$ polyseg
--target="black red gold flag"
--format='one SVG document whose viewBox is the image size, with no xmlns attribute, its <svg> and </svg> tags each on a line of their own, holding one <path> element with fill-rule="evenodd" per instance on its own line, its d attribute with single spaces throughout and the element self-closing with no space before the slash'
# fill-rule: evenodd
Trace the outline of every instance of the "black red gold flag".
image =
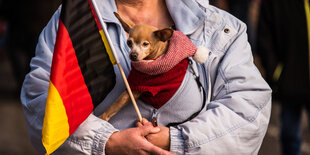
<svg viewBox="0 0 310 155">
<path fill-rule="evenodd" d="M 113 65 L 116 63 L 110 47 L 107 41 L 106 35 L 102 29 L 95 11 L 91 0 L 63 0 L 59 22 L 58 30 L 54 50 L 50 78 L 50 83 L 48 91 L 45 114 L 42 132 L 42 142 L 46 150 L 46 154 L 50 154 L 56 150 L 78 127 L 92 112 L 95 107 L 104 100 L 108 93 L 112 90 L 115 85 L 115 75 Z"/>
</svg>

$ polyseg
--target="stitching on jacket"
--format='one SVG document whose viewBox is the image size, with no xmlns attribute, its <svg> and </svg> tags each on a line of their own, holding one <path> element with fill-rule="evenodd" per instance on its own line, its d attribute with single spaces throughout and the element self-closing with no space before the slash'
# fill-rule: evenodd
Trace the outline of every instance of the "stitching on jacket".
<svg viewBox="0 0 310 155">
<path fill-rule="evenodd" d="M 204 21 L 205 20 L 200 18 L 202 17 L 195 16 L 200 20 L 196 20 L 198 21 L 194 24 L 192 25 L 196 26 L 199 25 L 203 25 Z M 187 5 L 189 4 L 182 2 L 185 4 L 183 5 L 187 7 L 187 9 L 191 10 L 191 8 Z M 191 27 L 190 30 L 194 30 L 196 28 Z M 204 10 L 201 11 L 206 12 Z M 205 18 L 207 17 L 205 16 L 204 16 Z"/>
<path fill-rule="evenodd" d="M 251 124 L 257 119 L 259 114 L 262 109 L 266 107 L 266 105 L 270 103 L 270 98 L 263 102 L 265 104 L 258 105 L 258 107 L 256 109 L 255 114 L 248 118 L 242 117 L 241 118 L 247 122 L 243 122 L 237 123 L 231 127 L 227 129 L 223 132 L 217 133 L 213 136 L 209 138 L 199 141 L 193 142 L 186 144 L 185 150 L 188 151 L 188 149 L 193 148 L 198 146 L 203 145 L 212 141 L 223 136 L 232 132 L 246 125 Z M 225 88 L 223 89 L 226 89 L 226 94 L 229 94 L 230 91 L 229 82 L 226 76 L 225 75 L 224 71 L 220 65 L 219 67 L 219 71 L 220 75 L 226 84 L 227 84 Z"/>
<path fill-rule="evenodd" d="M 265 108 L 268 103 L 272 104 L 271 103 L 271 96 L 269 99 L 264 102 L 264 104 L 259 105 L 254 115 L 253 116 L 249 118 L 248 122 L 251 123 L 252 123 L 256 120 L 258 116 L 260 111 L 264 108 Z"/>
<path fill-rule="evenodd" d="M 91 144 L 92 152 L 100 153 L 98 152 L 104 152 L 103 149 L 103 145 L 104 141 L 103 143 L 101 136 L 102 138 L 102 133 L 104 132 L 104 128 L 101 128 L 97 131 L 95 131 L 95 135 L 94 136 L 92 146 Z"/>
<path fill-rule="evenodd" d="M 78 138 L 70 137 L 67 139 L 67 141 L 75 144 L 81 146 L 82 149 L 86 148 L 90 148 L 90 144 L 84 141 L 80 141 Z"/>
<path fill-rule="evenodd" d="M 104 128 L 100 128 L 100 130 L 99 128 L 97 132 L 96 130 L 94 136 L 93 140 L 92 138 L 93 142 L 91 145 L 90 142 L 82 141 L 78 138 L 70 137 L 67 139 L 68 142 L 73 143 L 80 146 L 82 150 L 89 149 L 91 150 L 91 154 L 96 154 L 104 152 L 103 149 L 103 145 L 104 147 L 103 143 L 104 143 L 102 139 L 102 133 L 104 132 Z"/>
<path fill-rule="evenodd" d="M 230 85 L 228 81 L 226 76 L 225 75 L 224 70 L 220 67 L 219 66 L 219 71 L 220 75 L 224 81 L 226 85 L 224 89 L 226 89 L 226 94 L 229 94 L 230 90 L 229 87 L 230 89 Z"/>
<path fill-rule="evenodd" d="M 186 147 L 187 145 L 186 150 L 187 150 L 191 148 L 197 147 L 198 146 L 203 145 L 210 142 L 227 134 L 230 133 L 235 130 L 247 124 L 250 124 L 247 122 L 241 122 L 243 123 L 239 123 L 235 125 L 234 125 L 223 132 L 221 132 L 207 139 L 199 141 L 192 143 L 187 144 Z"/>
<path fill-rule="evenodd" d="M 247 121 L 246 122 L 236 123 L 238 124 L 234 125 L 223 132 L 221 132 L 217 134 L 216 134 L 210 138 L 203 140 L 199 141 L 186 144 L 186 149 L 185 149 L 186 151 L 191 148 L 197 147 L 198 146 L 203 145 L 212 141 L 223 136 L 236 130 L 246 125 L 251 124 L 256 120 L 259 113 L 262 109 L 266 107 L 266 105 L 270 102 L 266 102 L 264 105 L 257 109 L 255 116 L 256 116 L 255 119 L 254 119 L 250 121 L 245 119 L 243 119 Z"/>
</svg>

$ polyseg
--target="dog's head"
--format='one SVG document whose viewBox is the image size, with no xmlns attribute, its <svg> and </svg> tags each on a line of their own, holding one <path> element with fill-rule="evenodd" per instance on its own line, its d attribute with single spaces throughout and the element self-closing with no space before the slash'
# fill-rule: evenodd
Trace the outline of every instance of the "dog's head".
<svg viewBox="0 0 310 155">
<path fill-rule="evenodd" d="M 138 61 L 146 59 L 155 59 L 166 52 L 168 47 L 168 41 L 171 37 L 173 33 L 173 29 L 167 28 L 159 30 L 154 27 L 147 25 L 143 24 L 139 24 L 135 25 L 130 21 L 125 21 L 116 13 L 114 13 L 121 23 L 124 29 L 129 35 L 127 42 L 128 47 L 131 49 L 130 54 L 129 56 L 132 61 Z"/>
</svg>

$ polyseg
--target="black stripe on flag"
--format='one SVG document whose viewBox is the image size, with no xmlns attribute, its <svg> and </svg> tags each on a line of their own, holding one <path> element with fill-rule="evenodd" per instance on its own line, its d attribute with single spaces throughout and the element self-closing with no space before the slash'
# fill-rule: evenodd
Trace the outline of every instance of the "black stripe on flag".
<svg viewBox="0 0 310 155">
<path fill-rule="evenodd" d="M 96 24 L 95 19 L 92 13 L 88 0 L 64 0 L 62 6 L 62 11 L 60 17 L 64 24 L 68 32 L 73 44 L 80 68 L 92 99 L 95 108 L 102 101 L 113 88 L 116 82 L 115 77 L 113 66 L 110 60 L 103 42 L 99 33 L 99 30 Z"/>
</svg>

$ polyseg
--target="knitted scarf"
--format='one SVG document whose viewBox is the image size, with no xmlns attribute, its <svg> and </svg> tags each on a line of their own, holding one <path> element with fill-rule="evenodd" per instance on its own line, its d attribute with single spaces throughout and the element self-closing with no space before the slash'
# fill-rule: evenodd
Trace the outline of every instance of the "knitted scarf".
<svg viewBox="0 0 310 155">
<path fill-rule="evenodd" d="M 181 85 L 187 70 L 188 65 L 188 61 L 187 57 L 192 56 L 196 52 L 196 48 L 186 36 L 182 33 L 178 31 L 174 31 L 169 43 L 168 51 L 166 53 L 155 60 L 144 60 L 136 62 L 131 63 L 132 67 L 128 79 L 130 86 L 133 91 L 143 92 L 141 99 L 151 105 L 155 108 L 159 108 L 167 102 L 175 93 Z"/>
</svg>

